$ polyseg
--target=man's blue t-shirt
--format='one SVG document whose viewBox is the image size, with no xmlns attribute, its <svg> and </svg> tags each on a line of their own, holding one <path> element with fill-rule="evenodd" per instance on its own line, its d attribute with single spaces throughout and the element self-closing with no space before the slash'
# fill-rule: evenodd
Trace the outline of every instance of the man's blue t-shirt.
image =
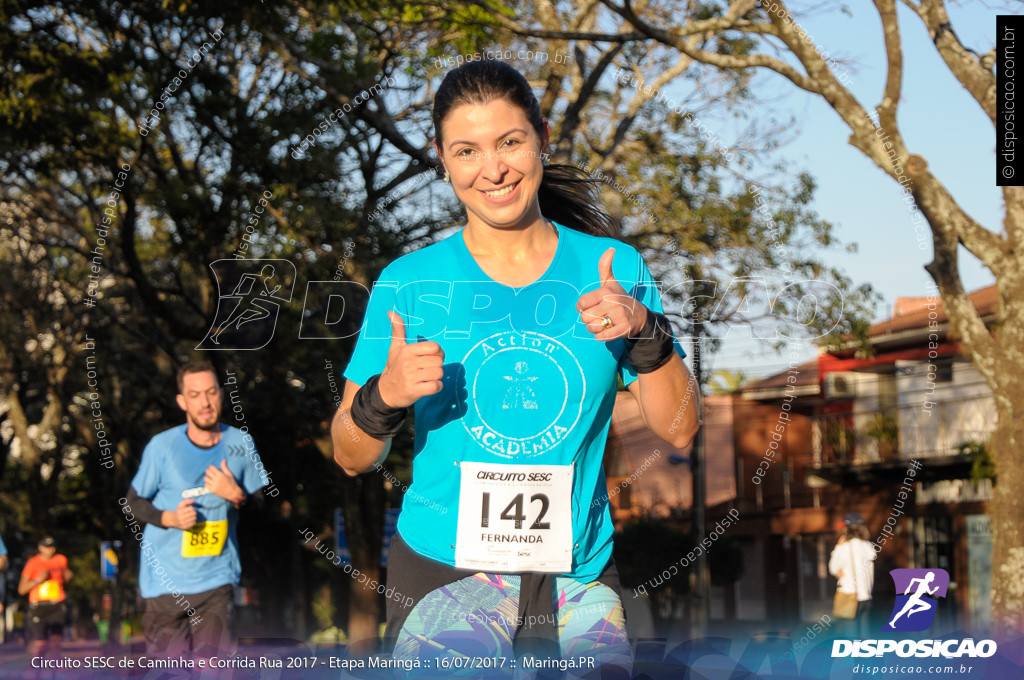
<svg viewBox="0 0 1024 680">
<path fill-rule="evenodd" d="M 384 370 L 392 337 L 388 310 L 398 313 L 406 324 L 406 342 L 429 340 L 440 343 L 445 355 L 443 390 L 415 402 L 415 439 L 412 483 L 403 500 L 397 528 L 405 541 L 420 554 L 454 566 L 460 478 L 458 466 L 462 461 L 546 465 L 574 465 L 572 496 L 573 562 L 569 576 L 585 582 L 595 580 L 611 557 L 613 529 L 602 462 L 620 374 L 627 386 L 638 377 L 626 360 L 624 340 L 598 341 L 587 329 L 575 307 L 581 294 L 600 288 L 598 261 L 607 248 L 614 247 L 613 274 L 625 291 L 654 311 L 663 312 L 659 293 L 643 260 L 633 247 L 613 239 L 592 236 L 555 224 L 559 237 L 556 253 L 546 272 L 534 283 L 515 289 L 493 281 L 474 260 L 460 231 L 438 243 L 397 259 L 382 272 L 371 293 L 364 324 L 344 377 L 358 385 Z"/>
<path fill-rule="evenodd" d="M 7 555 L 7 550 L 4 543 L 2 539 L 2 537 L 0 537 L 0 557 Z"/>
<path fill-rule="evenodd" d="M 151 598 L 177 591 L 186 594 L 198 593 L 227 584 L 238 585 L 241 570 L 236 537 L 237 510 L 231 502 L 207 491 L 204 486 L 205 473 L 210 464 L 220 468 L 222 460 L 226 460 L 228 467 L 238 484 L 250 495 L 266 484 L 259 474 L 262 464 L 250 436 L 233 427 L 222 425 L 222 436 L 219 444 L 205 449 L 194 444 L 186 435 L 187 425 L 182 424 L 154 436 L 144 450 L 140 467 L 131 483 L 139 497 L 149 499 L 158 510 L 173 511 L 184 498 L 194 498 L 198 526 L 189 532 L 147 524 L 144 530 L 140 560 L 140 590 L 144 598 Z"/>
</svg>

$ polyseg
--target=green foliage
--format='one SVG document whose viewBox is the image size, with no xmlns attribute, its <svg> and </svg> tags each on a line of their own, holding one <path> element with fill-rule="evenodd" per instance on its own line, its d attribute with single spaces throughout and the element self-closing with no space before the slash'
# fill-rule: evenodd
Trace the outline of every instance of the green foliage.
<svg viewBox="0 0 1024 680">
<path fill-rule="evenodd" d="M 899 434 L 899 424 L 894 418 L 886 414 L 878 413 L 873 415 L 865 429 L 865 434 L 877 440 L 881 443 L 893 444 L 898 442 Z"/>
<path fill-rule="evenodd" d="M 856 440 L 856 432 L 853 428 L 833 419 L 825 421 L 826 430 L 825 433 L 825 438 L 832 452 L 836 459 L 835 462 L 844 463 L 849 462 L 849 458 Z"/>
<path fill-rule="evenodd" d="M 960 443 L 955 447 L 958 455 L 969 456 L 971 463 L 970 479 L 975 482 L 987 479 L 997 482 L 996 464 L 986 442 L 974 440 L 969 440 Z"/>
<path fill-rule="evenodd" d="M 330 626 L 322 630 L 319 630 L 309 637 L 308 643 L 315 645 L 333 645 L 346 644 L 348 640 L 347 636 L 343 630 L 335 626 Z M 326 615 L 318 613 L 317 620 L 319 621 Z M 319 604 L 313 604 L 316 610 Z"/>
<path fill-rule="evenodd" d="M 313 607 L 314 616 L 322 629 L 326 629 L 330 627 L 334 617 L 334 608 L 330 590 L 326 588 L 322 588 L 314 600 Z"/>
<path fill-rule="evenodd" d="M 645 39 L 614 47 L 582 41 L 550 40 L 507 29 L 509 21 L 531 22 L 538 14 L 532 3 L 273 2 L 47 2 L 36 0 L 0 5 L 0 169 L 0 267 L 4 322 L 0 328 L 0 390 L 23 410 L 27 428 L 15 427 L 14 410 L 0 410 L 0 530 L 30 533 L 62 527 L 75 537 L 68 554 L 86 571 L 101 540 L 122 539 L 126 547 L 118 589 L 132 602 L 138 546 L 126 532 L 119 506 L 150 436 L 182 421 L 174 399 L 174 368 L 203 353 L 222 371 L 234 371 L 246 422 L 281 496 L 243 518 L 239 531 L 244 570 L 263 595 L 311 592 L 333 581 L 333 570 L 320 566 L 282 580 L 293 560 L 295 526 L 329 527 L 334 507 L 348 507 L 347 521 L 372 531 L 384 501 L 380 476 L 348 480 L 333 462 L 328 428 L 335 406 L 327 375 L 340 382 L 366 298 L 346 293 L 347 318 L 334 340 L 298 339 L 299 327 L 313 322 L 314 311 L 304 307 L 305 282 L 338 279 L 370 285 L 387 263 L 462 221 L 462 210 L 449 190 L 432 181 L 430 101 L 441 76 L 435 58 L 501 47 L 570 52 L 572 64 L 512 62 L 539 85 L 543 110 L 551 119 L 558 160 L 600 164 L 639 199 L 633 201 L 606 184 L 606 200 L 624 218 L 626 238 L 644 250 L 658 279 L 690 282 L 671 294 L 690 299 L 711 338 L 728 323 L 752 323 L 736 302 L 760 294 L 751 278 L 789 263 L 800 277 L 826 279 L 860 303 L 870 297 L 806 254 L 811 246 L 832 246 L 830 226 L 808 210 L 814 181 L 803 175 L 762 183 L 767 213 L 734 177 L 770 146 L 739 154 L 734 164 L 698 133 L 689 118 L 654 101 L 629 114 L 630 87 L 608 82 L 611 66 L 639 65 L 656 75 L 672 65 L 674 55 Z M 236 253 L 264 190 L 273 196 L 257 221 L 247 256 L 290 260 L 297 269 L 295 295 L 280 309 L 274 340 L 259 351 L 196 352 L 221 304 L 210 264 Z M 741 109 L 752 102 L 745 73 L 710 79 L 699 67 L 682 74 L 688 113 Z M 825 321 L 800 307 L 800 288 L 772 302 L 800 328 L 815 328 Z M 687 540 L 648 526 L 626 534 L 649 532 L 672 560 L 685 553 Z M 408 435 L 396 440 L 389 462 L 403 480 L 410 475 L 411 443 Z M 586 18 L 560 2 L 556 18 L 564 23 L 611 20 L 597 4 Z M 105 468 L 92 412 L 99 409 L 115 466 Z M 678 21 L 721 15 L 720 2 L 681 10 Z M 387 77 L 396 83 L 368 102 L 353 105 L 361 91 Z M 83 573 L 75 592 L 91 600 L 103 587 Z M 737 55 L 751 48 L 742 36 L 718 48 Z M 693 294 L 731 300 L 716 312 Z M 180 78 L 187 61 L 202 46 L 206 54 Z M 344 104 L 353 109 L 327 126 L 327 116 Z M 130 166 L 116 195 L 110 192 L 124 164 Z M 379 219 L 368 217 L 387 197 L 393 199 Z M 788 255 L 770 248 L 773 237 L 787 245 Z M 96 291 L 97 306 L 84 305 L 90 287 Z M 280 550 L 264 550 L 269 530 Z"/>
<path fill-rule="evenodd" d="M 100 608 L 102 594 L 110 592 L 110 584 L 101 578 L 99 570 L 99 544 L 94 551 L 69 556 L 69 566 L 75 577 L 66 585 L 66 593 L 70 602 L 87 602 L 90 609 L 96 610 Z"/>
<path fill-rule="evenodd" d="M 684 334 L 715 339 L 737 325 L 751 327 L 754 336 L 781 348 L 789 339 L 822 338 L 824 343 L 840 343 L 866 333 L 878 295 L 866 284 L 857 285 L 835 268 L 827 266 L 816 252 L 838 246 L 832 226 L 810 208 L 816 184 L 808 173 L 793 174 L 781 166 L 769 180 L 737 178 L 735 173 L 747 163 L 744 154 L 727 149 L 723 140 L 703 138 L 711 135 L 702 119 L 708 112 L 697 110 L 680 115 L 656 98 L 650 102 L 648 118 L 661 133 L 639 131 L 638 142 L 622 152 L 623 161 L 615 168 L 615 186 L 645 194 L 639 206 L 606 191 L 606 198 L 623 204 L 625 237 L 643 251 L 656 279 L 664 281 L 665 308 Z M 737 106 L 736 100 L 750 96 L 739 82 L 717 105 Z M 772 151 L 772 143 L 764 140 L 758 154 Z"/>
<path fill-rule="evenodd" d="M 720 395 L 727 395 L 738 391 L 743 385 L 747 381 L 747 377 L 742 370 L 737 370 L 719 369 L 713 373 L 709 382 L 713 394 Z"/>
</svg>

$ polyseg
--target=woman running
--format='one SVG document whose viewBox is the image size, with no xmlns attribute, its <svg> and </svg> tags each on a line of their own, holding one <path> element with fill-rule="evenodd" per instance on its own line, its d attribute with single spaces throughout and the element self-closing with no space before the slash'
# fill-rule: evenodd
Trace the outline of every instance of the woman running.
<svg viewBox="0 0 1024 680">
<path fill-rule="evenodd" d="M 483 658 L 500 659 L 573 659 L 574 668 L 621 666 L 624 678 L 632 664 L 612 554 L 613 529 L 602 462 L 619 376 L 637 400 L 646 425 L 675 447 L 687 446 L 698 428 L 694 388 L 647 266 L 635 249 L 610 237 L 616 224 L 599 206 L 592 180 L 573 166 L 544 165 L 550 132 L 527 80 L 512 67 L 498 61 L 476 61 L 448 72 L 435 96 L 433 114 L 436 151 L 455 194 L 467 209 L 466 226 L 438 243 L 403 256 L 385 268 L 372 291 L 361 333 L 348 367 L 342 404 L 331 425 L 336 462 L 350 475 L 365 472 L 384 459 L 411 406 L 415 417 L 413 482 L 405 496 L 389 558 L 388 585 L 404 596 L 388 603 L 386 639 L 397 659 Z"/>
</svg>

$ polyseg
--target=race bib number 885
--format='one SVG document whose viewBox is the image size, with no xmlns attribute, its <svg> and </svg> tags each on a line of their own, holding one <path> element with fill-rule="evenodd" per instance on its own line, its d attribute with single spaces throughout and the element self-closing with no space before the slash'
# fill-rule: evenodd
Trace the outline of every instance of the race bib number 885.
<svg viewBox="0 0 1024 680">
<path fill-rule="evenodd" d="M 560 573 L 570 571 L 572 562 L 572 526 L 571 503 L 573 468 L 569 465 L 523 465 L 462 462 L 458 522 L 455 556 L 456 567 L 488 571 L 511 572 L 531 571 Z"/>
<path fill-rule="evenodd" d="M 228 520 L 223 520 L 198 523 L 189 530 L 183 532 L 182 551 L 182 556 L 187 558 L 218 555 L 222 552 L 227 538 Z"/>
</svg>

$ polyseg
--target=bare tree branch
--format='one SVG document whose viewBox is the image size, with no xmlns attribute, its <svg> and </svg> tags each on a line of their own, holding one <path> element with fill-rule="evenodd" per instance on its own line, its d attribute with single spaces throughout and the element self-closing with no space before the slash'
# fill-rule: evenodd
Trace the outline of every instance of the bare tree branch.
<svg viewBox="0 0 1024 680">
<path fill-rule="evenodd" d="M 996 81 L 994 73 L 983 65 L 983 58 L 967 48 L 961 43 L 952 26 L 943 0 L 922 0 L 921 9 L 918 13 L 924 23 L 940 55 L 952 73 L 979 105 L 994 125 L 996 117 Z"/>
<path fill-rule="evenodd" d="M 900 102 L 903 70 L 903 59 L 899 24 L 894 0 L 874 0 L 876 8 L 880 16 L 887 59 L 887 67 L 886 82 L 883 99 L 877 108 L 881 128 L 895 131 L 897 129 L 896 112 Z"/>
</svg>

